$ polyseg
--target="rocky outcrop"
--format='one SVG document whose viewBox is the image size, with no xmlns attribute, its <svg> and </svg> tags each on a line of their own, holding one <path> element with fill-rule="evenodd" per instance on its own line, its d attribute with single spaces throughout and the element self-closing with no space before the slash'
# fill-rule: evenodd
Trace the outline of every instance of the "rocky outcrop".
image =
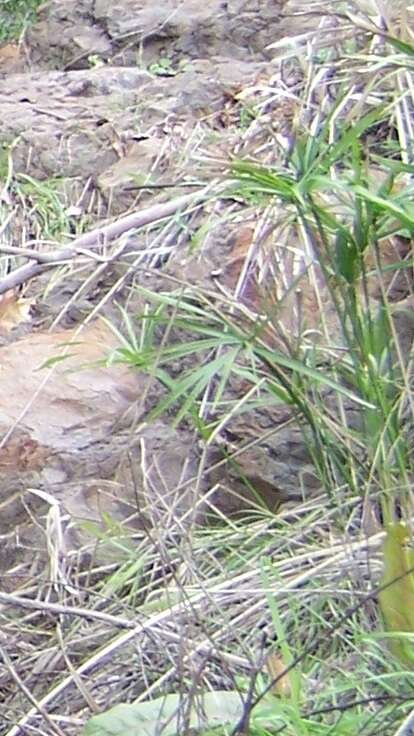
<svg viewBox="0 0 414 736">
<path fill-rule="evenodd" d="M 294 91 L 299 72 L 291 69 L 279 98 L 268 44 L 292 28 L 281 15 L 293 4 L 275 0 L 168 0 L 164 3 L 98 0 L 52 0 L 39 8 L 38 20 L 26 35 L 27 56 L 21 59 L 25 71 L 9 73 L 0 64 L 0 141 L 11 146 L 14 174 L 28 174 L 36 180 L 52 180 L 67 191 L 74 184 L 81 193 L 72 211 L 107 217 L 125 211 L 137 197 L 157 197 L 153 190 L 136 194 L 143 185 L 168 187 L 159 196 L 167 198 L 173 185 L 201 184 L 224 172 L 235 140 L 248 151 L 248 137 L 242 135 L 257 88 L 275 90 L 261 129 L 256 132 L 271 164 L 274 160 L 274 135 L 288 132 L 297 113 Z M 0 348 L 0 449 L 0 534 L 10 537 L 10 526 L 28 518 L 26 510 L 34 504 L 47 511 L 46 495 L 57 502 L 68 519 L 103 523 L 103 517 L 138 528 L 168 525 L 172 514 L 183 523 L 203 520 L 207 512 L 236 513 L 247 503 L 275 509 L 279 503 L 319 491 L 319 486 L 301 431 L 287 406 L 269 406 L 230 418 L 213 448 L 200 446 L 187 426 L 175 430 L 168 415 L 155 423 L 146 421 L 147 377 L 124 367 L 94 365 L 118 342 L 107 328 L 96 323 L 80 332 L 80 346 L 74 330 L 32 334 Z M 339 330 L 333 304 L 316 263 L 312 264 L 313 285 L 308 278 L 309 265 L 297 247 L 294 227 L 289 234 L 289 247 L 273 228 L 259 229 L 256 216 L 236 198 L 207 204 L 202 218 L 198 210 L 182 217 L 161 244 L 159 259 L 151 260 L 147 232 L 129 233 L 122 264 L 110 262 L 74 273 L 39 298 L 35 309 L 47 320 L 64 313 L 72 324 L 83 320 L 130 266 L 135 281 L 154 291 L 174 289 L 177 283 L 209 291 L 209 298 L 226 294 L 259 315 L 268 308 L 270 337 L 284 347 L 283 336 L 297 337 L 304 318 L 310 344 L 319 338 L 321 311 L 336 346 Z M 392 272 L 382 282 L 392 302 L 406 297 L 411 285 Z M 385 264 L 406 258 L 408 246 L 403 239 L 394 239 L 384 257 Z M 63 344 L 75 340 L 68 359 L 54 362 Z M 18 223 L 10 239 L 15 244 L 27 230 Z M 241 398 L 245 387 L 230 385 L 231 398 Z M 41 277 L 28 291 L 41 294 L 45 284 Z M 408 336 L 407 313 L 395 314 Z M 378 282 L 367 280 L 369 292 L 375 298 Z M 128 309 L 140 308 L 128 292 Z M 151 401 L 158 400 L 162 390 L 158 385 Z M 7 149 L 0 160 L 7 168 Z M 191 248 L 198 236 L 203 246 Z M 13 190 L 6 192 L 12 204 Z M 50 368 L 38 370 L 50 360 Z"/>
<path fill-rule="evenodd" d="M 63 4 L 54 0 L 40 8 L 38 21 L 31 30 L 28 37 L 32 62 L 54 68 L 87 68 L 92 57 L 128 66 L 147 65 L 165 56 L 175 62 L 180 59 L 208 58 L 217 55 L 239 60 L 255 57 L 259 59 L 270 58 L 266 47 L 277 38 L 284 0 L 207 0 L 201 3 L 197 0 L 165 0 L 161 3 L 131 0 L 116 2 L 108 0 L 69 0 Z"/>
<path fill-rule="evenodd" d="M 111 66 L 68 72 L 54 71 L 16 74 L 0 79 L 0 102 L 2 109 L 0 124 L 0 140 L 13 145 L 14 170 L 24 172 L 41 179 L 59 176 L 85 180 L 89 178 L 105 190 L 138 180 L 142 183 L 149 176 L 162 148 L 168 150 L 169 131 L 184 115 L 193 126 L 204 116 L 219 114 L 225 102 L 243 83 L 254 79 L 263 67 L 257 63 L 241 63 L 234 68 L 226 59 L 208 62 L 196 62 L 193 67 L 167 79 L 133 68 Z M 121 172 L 112 173 L 112 168 L 118 161 Z M 167 118 L 171 119 L 169 129 L 164 126 Z M 168 165 L 174 166 L 174 159 Z"/>
</svg>

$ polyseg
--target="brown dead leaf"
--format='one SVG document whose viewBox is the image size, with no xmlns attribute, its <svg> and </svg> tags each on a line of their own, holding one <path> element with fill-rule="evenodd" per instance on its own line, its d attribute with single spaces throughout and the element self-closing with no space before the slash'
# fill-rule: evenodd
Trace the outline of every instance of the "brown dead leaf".
<svg viewBox="0 0 414 736">
<path fill-rule="evenodd" d="M 20 50 L 17 44 L 10 43 L 5 45 L 0 48 L 0 65 L 7 62 L 16 61 L 19 57 Z"/>
<path fill-rule="evenodd" d="M 237 285 L 242 272 L 251 247 L 254 235 L 254 228 L 248 225 L 241 227 L 239 231 L 235 233 L 231 241 L 232 245 L 231 253 L 227 262 L 223 270 L 223 275 L 221 280 L 228 290 L 234 291 Z M 251 268 L 245 279 L 239 298 L 241 302 L 247 304 L 256 311 L 259 311 L 259 292 L 255 272 L 255 268 Z"/>
<path fill-rule="evenodd" d="M 280 656 L 273 652 L 271 652 L 266 659 L 266 668 L 271 680 L 278 678 L 271 688 L 271 692 L 275 695 L 281 697 L 291 697 L 291 687 L 289 674 L 282 674 L 286 671 L 286 666 Z"/>
<path fill-rule="evenodd" d="M 21 70 L 23 62 L 20 45 L 10 43 L 0 47 L 0 74 L 14 73 Z"/>
<path fill-rule="evenodd" d="M 18 325 L 23 322 L 30 321 L 30 311 L 33 301 L 19 296 L 14 290 L 10 290 L 1 295 L 0 296 L 0 329 L 4 332 L 9 332 Z"/>
</svg>

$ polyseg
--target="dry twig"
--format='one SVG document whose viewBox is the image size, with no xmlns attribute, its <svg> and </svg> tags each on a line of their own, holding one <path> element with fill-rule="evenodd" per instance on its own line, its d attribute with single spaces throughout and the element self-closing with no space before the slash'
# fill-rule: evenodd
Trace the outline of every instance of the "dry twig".
<svg viewBox="0 0 414 736">
<path fill-rule="evenodd" d="M 206 197 L 207 187 L 199 192 L 185 195 L 163 203 L 154 205 L 142 211 L 133 213 L 121 218 L 110 224 L 95 228 L 79 237 L 69 246 L 52 252 L 40 253 L 34 250 L 23 249 L 23 254 L 20 248 L 13 248 L 14 253 L 18 252 L 29 258 L 30 262 L 23 265 L 5 276 L 0 282 L 0 295 L 19 286 L 45 270 L 73 259 L 81 253 L 85 254 L 85 249 L 100 246 L 106 246 L 112 241 L 130 230 L 134 230 L 166 218 L 191 205 L 196 205 Z M 10 253 L 10 247 L 0 247 L 0 252 Z"/>
</svg>

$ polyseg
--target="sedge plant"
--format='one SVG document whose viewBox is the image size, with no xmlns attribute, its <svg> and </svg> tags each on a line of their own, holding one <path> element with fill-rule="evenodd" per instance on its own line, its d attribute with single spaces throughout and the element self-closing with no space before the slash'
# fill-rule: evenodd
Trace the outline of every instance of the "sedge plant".
<svg viewBox="0 0 414 736">
<path fill-rule="evenodd" d="M 400 276 L 409 278 L 413 260 L 410 253 L 388 257 L 389 242 L 410 243 L 414 227 L 412 164 L 407 155 L 404 133 L 411 125 L 404 116 L 404 103 L 396 79 L 405 63 L 409 70 L 413 50 L 410 44 L 383 33 L 382 42 L 390 44 L 396 54 L 390 61 L 383 57 L 384 45 L 371 60 L 371 74 L 366 94 L 360 96 L 339 77 L 334 97 L 328 81 L 320 94 L 323 102 L 315 113 L 315 101 L 304 101 L 302 112 L 313 112 L 312 124 L 298 121 L 288 144 L 274 164 L 263 163 L 259 154 L 231 160 L 226 196 L 252 210 L 264 212 L 277 224 L 279 241 L 268 243 L 269 274 L 278 275 L 274 266 L 276 247 L 288 254 L 292 241 L 304 255 L 302 269 L 281 294 L 272 293 L 272 281 L 264 286 L 256 304 L 246 304 L 237 294 L 219 293 L 181 283 L 174 289 L 156 293 L 137 287 L 147 303 L 146 311 L 136 317 L 123 312 L 125 330 L 119 331 L 120 345 L 110 359 L 134 365 L 161 383 L 165 392 L 150 416 L 173 414 L 175 423 L 192 422 L 206 445 L 212 445 L 236 415 L 274 406 L 288 406 L 300 426 L 320 481 L 335 507 L 354 497 L 362 499 L 363 511 L 373 507 L 378 529 L 385 529 L 384 570 L 379 601 L 393 652 L 404 668 L 411 669 L 412 608 L 414 604 L 409 533 L 399 517 L 409 517 L 411 508 L 412 445 L 409 434 L 412 422 L 410 286 L 401 306 L 394 297 L 393 286 Z M 289 733 L 350 733 L 364 725 L 368 734 L 378 728 L 378 721 L 364 710 L 364 702 L 350 713 L 338 707 L 339 718 L 321 722 L 317 707 L 305 724 L 299 696 L 298 671 L 293 676 L 294 697 L 282 714 Z M 297 289 L 311 289 L 313 302 L 321 308 L 317 327 L 300 308 L 294 330 L 286 330 L 283 323 Z M 385 128 L 397 133 L 387 151 L 375 143 L 376 131 Z M 285 628 L 276 605 L 269 603 L 277 636 L 286 643 Z M 293 661 L 291 647 L 284 642 L 281 660 L 288 666 Z M 396 314 L 401 309 L 409 314 L 402 334 Z M 384 649 L 378 650 L 370 656 L 385 668 Z M 362 61 L 360 50 L 351 57 L 359 73 Z M 337 514 L 335 523 L 345 529 L 349 521 Z M 334 683 L 335 699 L 342 685 Z M 377 686 L 386 687 L 374 672 Z M 356 628 L 351 637 L 363 637 Z"/>
</svg>

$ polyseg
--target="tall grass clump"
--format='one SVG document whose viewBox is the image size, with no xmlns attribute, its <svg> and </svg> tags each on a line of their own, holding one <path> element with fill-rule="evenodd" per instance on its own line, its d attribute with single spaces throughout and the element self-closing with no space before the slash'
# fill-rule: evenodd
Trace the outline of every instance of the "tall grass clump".
<svg viewBox="0 0 414 736">
<path fill-rule="evenodd" d="M 218 514 L 213 525 L 191 531 L 190 584 L 172 574 L 171 585 L 202 628 L 215 655 L 218 639 L 222 642 L 223 670 L 217 679 L 201 666 L 191 684 L 184 677 L 180 684 L 189 697 L 187 730 L 172 726 L 171 733 L 189 732 L 199 691 L 216 693 L 223 715 L 221 727 L 209 715 L 210 700 L 203 705 L 207 719 L 203 733 L 317 735 L 363 733 L 397 734 L 409 723 L 412 700 L 412 648 L 414 592 L 409 526 L 412 514 L 412 340 L 414 333 L 411 242 L 414 230 L 412 138 L 412 73 L 414 46 L 398 21 L 373 2 L 342 4 L 337 13 L 325 16 L 318 31 L 276 44 L 276 77 L 243 92 L 243 104 L 254 110 L 249 127 L 243 126 L 217 195 L 229 220 L 254 222 L 253 234 L 232 287 L 216 278 L 208 289 L 171 276 L 164 291 L 135 286 L 146 305 L 138 316 L 123 311 L 123 328 L 118 331 L 120 345 L 110 359 L 138 367 L 163 386 L 163 395 L 147 418 L 172 417 L 175 425 L 195 428 L 202 450 L 201 474 L 205 471 L 209 450 L 231 432 L 234 419 L 283 407 L 302 432 L 319 484 L 320 496 L 313 497 L 304 483 L 302 503 L 285 506 L 277 516 L 262 509 L 235 521 Z M 287 109 L 288 128 L 270 124 L 284 105 Z M 203 594 L 207 612 L 200 621 L 195 612 Z M 224 461 L 237 460 L 238 451 L 223 449 Z M 171 718 L 177 718 L 176 700 L 168 701 Z M 233 710 L 235 691 L 241 696 L 242 706 Z M 130 718 L 140 718 L 138 701 Z M 201 236 L 192 242 L 202 252 Z M 387 632 L 379 631 L 381 615 Z"/>
<path fill-rule="evenodd" d="M 414 225 L 412 166 L 408 144 L 411 122 L 407 109 L 410 88 L 400 88 L 412 65 L 412 46 L 382 35 L 377 43 L 366 46 L 344 58 L 343 53 L 354 17 L 349 22 L 343 26 L 343 46 L 314 50 L 299 59 L 303 71 L 302 96 L 293 97 L 294 119 L 287 141 L 277 137 L 267 146 L 275 163 L 266 165 L 261 154 L 231 158 L 227 194 L 267 223 L 270 235 L 250 249 L 234 293 L 221 294 L 181 285 L 177 293 L 142 294 L 155 306 L 143 316 L 140 348 L 126 338 L 116 357 L 152 371 L 168 390 L 157 411 L 176 409 L 176 422 L 190 417 L 206 441 L 211 443 L 236 413 L 271 404 L 290 405 L 303 430 L 321 483 L 332 498 L 340 487 L 366 498 L 380 499 L 382 521 L 391 522 L 409 498 L 412 459 L 409 428 L 412 414 L 410 345 L 414 332 L 410 279 L 412 264 L 410 246 Z M 243 299 L 243 289 L 254 270 L 256 281 L 254 302 Z M 173 375 L 167 366 L 198 355 L 199 361 Z M 227 391 L 233 377 L 243 385 L 242 393 Z M 159 346 L 155 337 L 163 325 L 169 337 Z"/>
</svg>

